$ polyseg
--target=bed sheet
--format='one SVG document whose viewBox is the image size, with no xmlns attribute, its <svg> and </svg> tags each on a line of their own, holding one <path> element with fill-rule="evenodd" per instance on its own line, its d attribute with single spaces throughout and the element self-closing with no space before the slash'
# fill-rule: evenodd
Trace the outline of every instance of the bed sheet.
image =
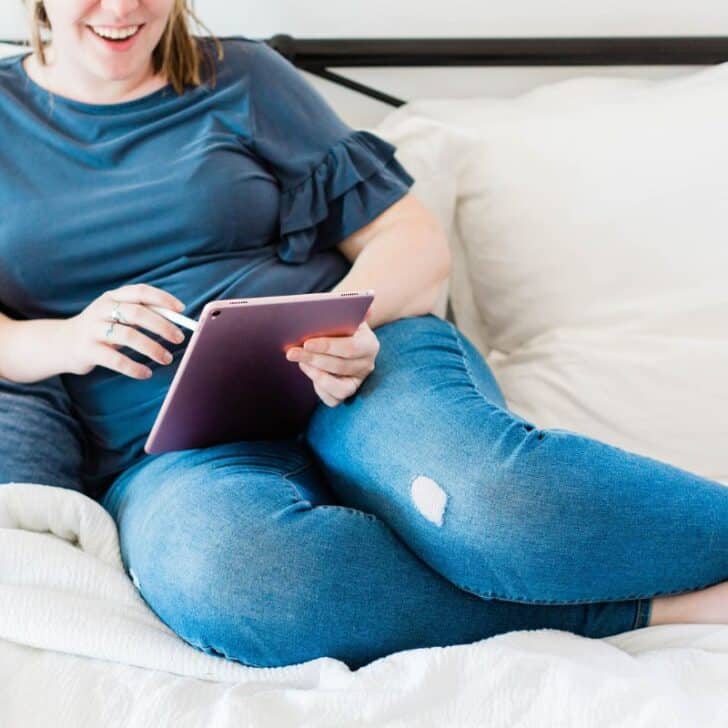
<svg viewBox="0 0 728 728">
<path fill-rule="evenodd" d="M 661 625 L 598 640 L 552 629 L 515 631 L 470 644 L 402 651 L 353 671 L 340 661 L 327 657 L 283 668 L 252 668 L 193 649 L 166 627 L 147 606 L 123 570 L 114 520 L 98 503 L 78 492 L 32 483 L 17 483 L 0 486 L 0 724 L 5 728 L 100 726 L 206 726 L 445 726 L 617 726 L 727 726 L 728 717 L 728 625 Z"/>
</svg>

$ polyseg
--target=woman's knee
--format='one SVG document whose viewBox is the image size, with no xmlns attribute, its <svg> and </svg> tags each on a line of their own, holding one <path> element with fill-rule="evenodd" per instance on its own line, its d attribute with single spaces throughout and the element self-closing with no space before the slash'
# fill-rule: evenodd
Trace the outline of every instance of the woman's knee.
<svg viewBox="0 0 728 728">
<path fill-rule="evenodd" d="M 320 430 L 313 431 L 316 450 L 331 475 L 332 487 L 341 502 L 377 515 L 391 527 L 425 563 L 459 587 L 471 592 L 473 564 L 480 564 L 480 574 L 490 565 L 492 576 L 489 593 L 479 592 L 485 597 L 515 594 L 499 576 L 506 573 L 516 578 L 532 568 L 537 570 L 546 564 L 538 548 L 528 546 L 538 533 L 543 543 L 559 529 L 565 503 L 553 478 L 550 458 L 542 452 L 546 433 L 500 408 L 474 413 L 470 423 L 454 415 L 429 427 L 421 421 L 407 423 L 356 417 L 336 432 L 336 442 Z M 526 563 L 525 553 L 533 556 L 533 564 Z"/>
<path fill-rule="evenodd" d="M 385 372 L 403 370 L 403 365 L 410 364 L 420 367 L 424 364 L 431 364 L 435 370 L 447 368 L 453 355 L 459 360 L 460 375 L 464 374 L 487 400 L 503 408 L 507 407 L 503 393 L 483 355 L 458 327 L 430 312 L 424 315 L 397 319 L 375 329 L 381 345 L 377 363 Z"/>
<path fill-rule="evenodd" d="M 305 429 L 307 442 L 319 459 L 330 468 L 339 457 L 356 454 L 359 442 L 378 443 L 376 451 L 420 443 L 444 446 L 460 437 L 462 430 L 474 431 L 494 409 L 525 422 L 507 409 L 504 397 L 488 365 L 467 338 L 451 324 L 433 315 L 397 319 L 376 329 L 381 345 L 373 370 L 355 394 L 334 408 L 319 404 Z"/>
<path fill-rule="evenodd" d="M 221 655 L 251 666 L 275 666 L 292 664 L 327 655 L 346 657 L 346 642 L 351 640 L 352 624 L 343 624 L 331 615 L 331 604 L 338 604 L 347 590 L 352 555 L 367 547 L 362 520 L 374 518 L 365 513 L 353 516 L 349 509 L 333 505 L 312 507 L 309 501 L 300 499 L 292 488 L 289 497 L 283 495 L 271 474 L 247 474 L 236 488 L 256 488 L 257 497 L 236 499 L 232 493 L 227 505 L 217 496 L 180 497 L 178 488 L 174 503 L 165 508 L 154 507 L 137 525 L 121 522 L 120 534 L 125 565 L 144 599 L 157 615 L 185 641 L 206 652 Z M 266 491 L 279 493 L 278 497 L 266 497 Z"/>
</svg>

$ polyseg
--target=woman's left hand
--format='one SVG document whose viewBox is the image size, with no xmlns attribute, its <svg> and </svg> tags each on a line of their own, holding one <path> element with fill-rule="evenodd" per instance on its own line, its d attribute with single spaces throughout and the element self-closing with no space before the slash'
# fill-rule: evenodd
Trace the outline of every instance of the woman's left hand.
<svg viewBox="0 0 728 728">
<path fill-rule="evenodd" d="M 286 356 L 289 361 L 297 361 L 301 369 L 313 382 L 315 391 L 323 402 L 330 407 L 336 406 L 356 392 L 364 380 L 375 369 L 375 360 L 380 348 L 380 342 L 365 319 L 352 336 L 320 337 L 307 339 L 302 347 L 291 347 L 287 352 Z"/>
</svg>

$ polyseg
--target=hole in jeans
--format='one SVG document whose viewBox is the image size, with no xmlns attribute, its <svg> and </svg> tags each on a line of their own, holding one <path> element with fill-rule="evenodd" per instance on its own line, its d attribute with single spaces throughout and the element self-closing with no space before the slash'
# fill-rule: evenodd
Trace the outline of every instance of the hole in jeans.
<svg viewBox="0 0 728 728">
<path fill-rule="evenodd" d="M 417 476 L 413 481 L 411 485 L 411 494 L 414 504 L 422 515 L 437 526 L 442 526 L 444 514 L 448 496 L 439 484 L 433 480 L 425 476 Z"/>
</svg>

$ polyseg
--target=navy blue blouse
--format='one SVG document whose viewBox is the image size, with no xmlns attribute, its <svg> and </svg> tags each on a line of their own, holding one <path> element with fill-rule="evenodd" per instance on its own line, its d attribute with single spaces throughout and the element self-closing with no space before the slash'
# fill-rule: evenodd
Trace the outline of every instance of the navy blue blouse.
<svg viewBox="0 0 728 728">
<path fill-rule="evenodd" d="M 170 85 L 133 101 L 98 106 L 49 93 L 30 78 L 21 64 L 24 54 L 0 60 L 0 310 L 17 319 L 71 317 L 106 290 L 141 281 L 168 291 L 186 303 L 185 314 L 196 318 L 207 300 L 331 290 L 352 266 L 335 246 L 404 196 L 414 180 L 394 157 L 395 147 L 372 133 L 348 127 L 297 69 L 262 41 L 236 37 L 223 39 L 224 59 L 218 62 L 212 41 L 201 37 L 215 63 L 216 79 L 177 95 Z M 62 375 L 90 444 L 84 472 L 85 490 L 96 497 L 122 472 L 145 456 L 142 447 L 187 344 L 175 345 L 144 331 L 174 353 L 174 363 L 163 367 L 133 349 L 121 348 L 126 355 L 151 367 L 154 376 L 140 381 L 99 366 L 87 375 Z"/>
</svg>

